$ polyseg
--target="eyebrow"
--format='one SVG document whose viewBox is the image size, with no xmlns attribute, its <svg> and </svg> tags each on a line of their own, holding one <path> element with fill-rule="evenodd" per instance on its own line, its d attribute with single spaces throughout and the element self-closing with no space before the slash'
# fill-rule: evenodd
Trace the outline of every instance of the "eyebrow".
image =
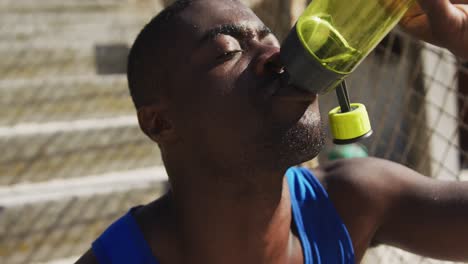
<svg viewBox="0 0 468 264">
<path fill-rule="evenodd" d="M 200 42 L 204 42 L 208 40 L 212 40 L 221 35 L 228 35 L 232 36 L 236 38 L 245 39 L 253 38 L 256 33 L 260 39 L 261 39 L 272 33 L 271 29 L 264 25 L 254 31 L 249 27 L 245 25 L 237 24 L 225 24 L 216 27 L 207 31 L 202 38 Z"/>
</svg>

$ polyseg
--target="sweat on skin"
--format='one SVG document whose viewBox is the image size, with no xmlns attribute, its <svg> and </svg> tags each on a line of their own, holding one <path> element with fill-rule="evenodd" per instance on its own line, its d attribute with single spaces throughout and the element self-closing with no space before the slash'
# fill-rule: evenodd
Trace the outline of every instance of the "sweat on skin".
<svg viewBox="0 0 468 264">
<path fill-rule="evenodd" d="M 159 145 L 172 188 L 169 193 L 134 212 L 134 216 L 154 256 L 163 263 L 303 263 L 303 249 L 292 221 L 290 192 L 284 177 L 287 168 L 314 158 L 322 148 L 323 138 L 317 95 L 286 87 L 281 80 L 282 68 L 279 59 L 280 43 L 252 11 L 236 0 L 195 0 L 181 1 L 154 20 L 144 29 L 134 44 L 129 60 L 129 86 L 137 109 L 139 122 L 144 133 Z M 314 173 L 323 185 L 350 234 L 358 263 L 371 243 L 385 243 L 431 257 L 456 260 L 468 260 L 468 183 L 435 182 L 405 167 L 388 161 L 369 158 L 339 161 L 318 169 Z M 77 263 L 98 263 L 91 249 Z"/>
</svg>

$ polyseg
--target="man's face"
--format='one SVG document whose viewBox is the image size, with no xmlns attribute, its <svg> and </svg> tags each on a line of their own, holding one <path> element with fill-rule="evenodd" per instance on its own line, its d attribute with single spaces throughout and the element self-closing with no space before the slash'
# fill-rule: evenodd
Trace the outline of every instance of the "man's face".
<svg viewBox="0 0 468 264">
<path fill-rule="evenodd" d="M 228 162 L 240 166 L 264 165 L 279 168 L 286 168 L 315 157 L 321 149 L 323 142 L 317 96 L 299 91 L 286 85 L 281 76 L 281 67 L 278 67 L 279 43 L 254 13 L 238 1 L 226 0 L 198 0 L 181 13 L 183 26 L 177 27 L 177 52 L 172 63 L 172 68 L 176 71 L 172 77 L 172 90 L 170 94 L 171 114 L 176 132 L 188 148 L 196 148 L 202 153 L 222 162 Z"/>
</svg>

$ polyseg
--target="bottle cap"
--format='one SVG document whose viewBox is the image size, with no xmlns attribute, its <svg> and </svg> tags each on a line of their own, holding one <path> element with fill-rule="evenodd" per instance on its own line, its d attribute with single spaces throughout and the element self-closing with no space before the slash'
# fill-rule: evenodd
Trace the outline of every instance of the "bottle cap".
<svg viewBox="0 0 468 264">
<path fill-rule="evenodd" d="M 340 106 L 335 108 L 329 113 L 329 119 L 330 127 L 334 140 L 333 140 L 335 144 L 348 144 L 356 142 L 371 135 L 373 131 L 372 130 L 368 114 L 366 108 L 363 104 L 353 103 L 351 106 L 352 111 L 343 113 L 342 114 Z"/>
</svg>

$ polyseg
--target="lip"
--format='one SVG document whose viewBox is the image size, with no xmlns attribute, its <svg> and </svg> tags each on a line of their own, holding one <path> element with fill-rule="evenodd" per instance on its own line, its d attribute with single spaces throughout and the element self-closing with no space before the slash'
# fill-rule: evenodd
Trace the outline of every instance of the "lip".
<svg viewBox="0 0 468 264">
<path fill-rule="evenodd" d="M 283 100 L 298 101 L 305 101 L 309 102 L 313 101 L 318 97 L 317 93 L 315 93 L 301 89 L 294 85 L 290 84 L 289 83 L 287 73 L 284 73 L 280 78 L 279 84 L 276 91 L 273 92 L 272 96 L 279 99 Z"/>
<path fill-rule="evenodd" d="M 306 101 L 310 102 L 315 100 L 316 99 L 318 95 L 316 93 L 308 92 L 291 85 L 290 85 L 286 87 L 282 87 L 276 91 L 273 95 L 273 97 L 284 100 L 299 101 Z"/>
</svg>

